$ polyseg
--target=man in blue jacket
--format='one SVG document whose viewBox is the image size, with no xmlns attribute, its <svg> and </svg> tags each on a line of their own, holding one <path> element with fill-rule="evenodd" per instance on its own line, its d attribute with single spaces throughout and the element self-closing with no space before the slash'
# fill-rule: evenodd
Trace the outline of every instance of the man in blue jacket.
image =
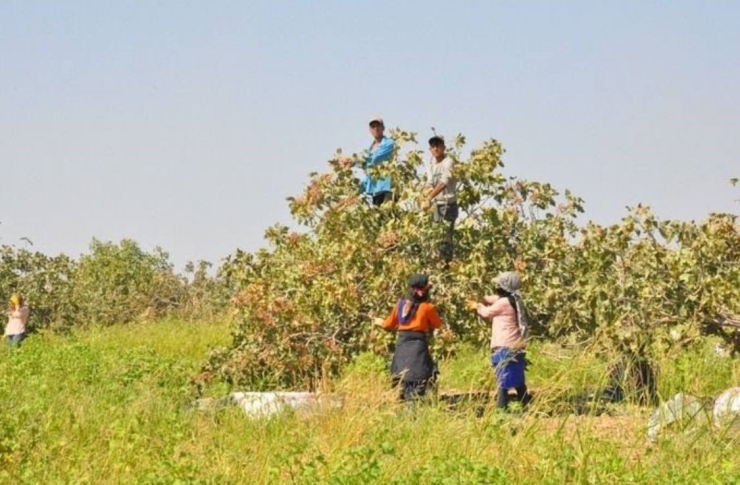
<svg viewBox="0 0 740 485">
<path fill-rule="evenodd" d="M 373 138 L 373 142 L 368 150 L 368 154 L 362 169 L 366 169 L 366 174 L 361 186 L 364 194 L 371 197 L 373 205 L 378 206 L 392 199 L 392 190 L 390 177 L 386 177 L 374 179 L 367 172 L 368 168 L 379 165 L 390 160 L 393 156 L 395 144 L 394 140 L 384 135 L 385 126 L 382 118 L 378 116 L 373 116 L 369 122 L 369 130 Z"/>
</svg>

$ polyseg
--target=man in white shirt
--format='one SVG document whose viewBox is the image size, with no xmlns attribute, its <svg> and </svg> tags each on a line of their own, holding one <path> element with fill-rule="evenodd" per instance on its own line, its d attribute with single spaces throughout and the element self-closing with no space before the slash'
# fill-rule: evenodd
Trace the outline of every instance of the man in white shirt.
<svg viewBox="0 0 740 485">
<path fill-rule="evenodd" d="M 428 140 L 432 157 L 428 173 L 428 182 L 430 186 L 425 203 L 427 207 L 433 205 L 434 215 L 434 220 L 438 222 L 445 222 L 447 226 L 444 240 L 440 246 L 440 254 L 447 265 L 452 260 L 453 250 L 454 225 L 458 215 L 458 209 L 456 197 L 456 179 L 454 173 L 454 162 L 452 158 L 447 156 L 444 138 L 436 134 Z"/>
</svg>

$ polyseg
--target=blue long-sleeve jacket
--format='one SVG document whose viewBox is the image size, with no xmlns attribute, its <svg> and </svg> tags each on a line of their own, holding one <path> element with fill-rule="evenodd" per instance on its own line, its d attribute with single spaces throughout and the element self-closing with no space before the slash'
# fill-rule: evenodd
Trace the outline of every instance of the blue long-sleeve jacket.
<svg viewBox="0 0 740 485">
<path fill-rule="evenodd" d="M 364 165 L 365 171 L 369 168 L 387 161 L 391 159 L 395 145 L 394 139 L 383 137 L 383 139 L 374 151 L 370 151 Z M 365 194 L 371 195 L 375 195 L 382 192 L 391 192 L 391 181 L 390 177 L 386 177 L 374 180 L 367 173 L 362 183 L 362 187 Z M 372 149 L 372 144 L 370 148 Z"/>
</svg>

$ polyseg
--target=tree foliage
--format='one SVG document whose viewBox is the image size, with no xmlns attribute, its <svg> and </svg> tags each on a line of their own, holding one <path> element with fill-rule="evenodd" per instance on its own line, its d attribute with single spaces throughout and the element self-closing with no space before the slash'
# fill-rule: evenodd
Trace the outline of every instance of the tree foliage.
<svg viewBox="0 0 740 485">
<path fill-rule="evenodd" d="M 82 319 L 89 322 L 104 322 L 117 321 L 125 323 L 135 320 L 138 316 L 147 312 L 157 315 L 165 312 L 173 306 L 177 306 L 183 297 L 184 283 L 174 272 L 166 252 L 156 247 L 153 253 L 148 253 L 141 249 L 138 244 L 131 240 L 124 239 L 118 244 L 93 240 L 90 246 L 90 253 L 82 256 L 78 264 L 76 283 L 74 287 L 75 300 Z"/>
<path fill-rule="evenodd" d="M 106 325 L 160 317 L 169 315 L 193 318 L 211 318 L 220 310 L 228 299 L 227 290 L 222 281 L 208 275 L 209 263 L 188 264 L 184 276 L 175 272 L 167 253 L 159 248 L 147 253 L 135 241 L 124 239 L 119 244 L 93 239 L 89 252 L 76 260 L 65 255 L 51 256 L 10 245 L 0 246 L 0 292 L 4 299 L 14 292 L 22 293 L 31 308 L 30 326 L 32 330 L 45 329 L 66 330 L 74 326 L 83 326 L 94 323 Z"/>
<path fill-rule="evenodd" d="M 661 221 L 645 206 L 632 207 L 619 224 L 604 226 L 591 222 L 576 224 L 584 202 L 567 190 L 561 193 L 549 184 L 507 177 L 501 172 L 503 148 L 496 140 L 488 140 L 463 160 L 459 158 L 466 139 L 459 135 L 448 153 L 455 158 L 461 214 L 455 229 L 455 260 L 446 268 L 436 250 L 444 229 L 419 204 L 424 185 L 423 152 L 416 149 L 414 133 L 394 131 L 398 149 L 393 162 L 373 169 L 372 176 L 391 175 L 398 200 L 373 208 L 357 193 L 357 173 L 334 157 L 326 173 L 312 173 L 304 192 L 289 200 L 290 212 L 302 231 L 276 224 L 265 232 L 269 247 L 253 253 L 236 251 L 220 270 L 236 293 L 233 302 L 236 319 L 231 347 L 212 354 L 207 367 L 210 374 L 249 388 L 288 388 L 312 386 L 319 377 L 337 373 L 350 359 L 369 349 L 387 353 L 392 338 L 370 330 L 371 316 L 385 316 L 405 290 L 405 282 L 411 273 L 428 272 L 434 284 L 433 298 L 456 338 L 434 342 L 437 353 L 453 352 L 460 341 L 487 345 L 490 327 L 465 309 L 464 299 L 492 292 L 491 278 L 500 271 L 515 269 L 523 275 L 525 297 L 536 336 L 580 341 L 593 338 L 604 350 L 648 357 L 677 345 L 689 345 L 705 332 L 720 333 L 727 341 L 738 343 L 732 316 L 740 313 L 738 288 L 740 241 L 735 215 L 714 214 L 702 222 Z M 353 158 L 360 165 L 362 153 Z"/>
<path fill-rule="evenodd" d="M 7 297 L 13 293 L 20 292 L 31 306 L 33 310 L 29 325 L 33 328 L 66 327 L 75 319 L 74 306 L 69 304 L 72 300 L 72 283 L 75 277 L 76 263 L 64 254 L 52 257 L 24 248 L 18 248 L 4 244 L 0 249 L 0 295 Z"/>
</svg>

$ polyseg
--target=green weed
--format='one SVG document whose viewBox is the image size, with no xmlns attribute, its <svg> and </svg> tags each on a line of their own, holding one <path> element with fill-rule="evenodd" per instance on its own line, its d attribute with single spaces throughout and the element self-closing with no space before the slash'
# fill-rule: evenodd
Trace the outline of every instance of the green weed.
<svg viewBox="0 0 740 485">
<path fill-rule="evenodd" d="M 225 324 L 199 324 L 174 321 L 92 329 L 65 336 L 33 335 L 20 348 L 0 350 L 0 483 L 27 484 L 318 484 L 341 485 L 367 484 L 640 483 L 738 483 L 740 472 L 736 438 L 707 425 L 692 432 L 669 432 L 653 445 L 645 437 L 647 417 L 652 409 L 616 403 L 610 413 L 585 412 L 577 416 L 568 398 L 604 385 L 608 360 L 574 350 L 537 343 L 529 350 L 530 366 L 528 378 L 537 398 L 530 409 L 502 415 L 488 403 L 480 414 L 473 403 L 452 409 L 438 401 L 409 408 L 397 402 L 395 393 L 388 388 L 387 361 L 372 354 L 364 354 L 336 380 L 324 383 L 326 390 L 343 395 L 342 409 L 325 409 L 309 414 L 289 412 L 267 419 L 251 420 L 236 406 L 223 406 L 204 413 L 188 405 L 193 397 L 190 383 L 209 349 L 229 339 Z M 736 360 L 718 357 L 707 349 L 667 357 L 659 366 L 659 395 L 667 397 L 680 390 L 710 398 L 735 382 L 739 367 Z M 463 347 L 454 359 L 442 362 L 441 391 L 493 389 L 493 378 L 485 350 Z"/>
</svg>

